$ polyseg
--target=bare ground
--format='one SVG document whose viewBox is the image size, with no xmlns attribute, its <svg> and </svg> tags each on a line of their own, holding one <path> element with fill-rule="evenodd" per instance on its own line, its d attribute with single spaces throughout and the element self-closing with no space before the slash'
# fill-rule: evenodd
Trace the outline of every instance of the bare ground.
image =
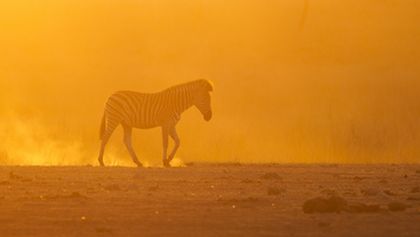
<svg viewBox="0 0 420 237">
<path fill-rule="evenodd" d="M 420 165 L 251 165 L 229 164 L 196 164 L 188 167 L 166 169 L 162 168 L 84 167 L 0 167 L 0 237 L 12 236 L 420 236 Z M 378 210 L 371 212 L 346 211 L 308 214 L 303 211 L 302 206 L 309 198 L 337 196 L 351 203 L 380 206 Z M 394 209 L 391 203 L 403 205 Z"/>
</svg>

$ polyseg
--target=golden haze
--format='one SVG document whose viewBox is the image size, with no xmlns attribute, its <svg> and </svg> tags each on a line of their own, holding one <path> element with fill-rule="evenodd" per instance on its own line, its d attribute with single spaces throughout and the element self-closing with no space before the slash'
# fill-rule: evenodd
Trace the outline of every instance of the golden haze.
<svg viewBox="0 0 420 237">
<path fill-rule="evenodd" d="M 414 0 L 310 1 L 304 18 L 304 1 L 244 1 L 234 0 L 230 1 L 110 0 L 42 0 L 9 0 L 0 2 L 0 135 L 0 164 L 96 164 L 99 127 L 105 100 L 113 91 L 125 89 L 147 92 L 154 92 L 179 83 L 205 77 L 216 83 L 213 95 L 214 119 L 206 124 L 197 111 L 191 110 L 184 115 L 178 127 L 182 143 L 178 156 L 182 161 L 242 162 L 418 162 L 420 155 L 420 27 L 420 2 Z M 154 164 L 159 163 L 161 151 L 160 130 L 136 130 L 134 141 L 136 150 L 141 160 Z M 121 140 L 122 136 L 120 130 L 112 138 L 107 159 L 115 164 L 132 164 Z"/>
</svg>

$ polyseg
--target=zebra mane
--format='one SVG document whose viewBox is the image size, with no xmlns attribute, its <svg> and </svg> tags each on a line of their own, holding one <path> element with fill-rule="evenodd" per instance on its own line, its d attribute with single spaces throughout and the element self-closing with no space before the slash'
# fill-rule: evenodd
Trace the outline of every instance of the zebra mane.
<svg viewBox="0 0 420 237">
<path fill-rule="evenodd" d="M 177 88 L 184 87 L 188 87 L 192 86 L 197 87 L 204 88 L 209 91 L 213 91 L 214 87 L 212 82 L 210 80 L 204 79 L 200 79 L 196 80 L 180 84 L 167 88 L 166 90 L 176 89 Z"/>
<path fill-rule="evenodd" d="M 201 79 L 194 81 L 198 83 L 199 83 L 200 86 L 202 86 L 209 91 L 213 91 L 214 87 L 214 85 L 212 81 L 205 79 Z"/>
</svg>

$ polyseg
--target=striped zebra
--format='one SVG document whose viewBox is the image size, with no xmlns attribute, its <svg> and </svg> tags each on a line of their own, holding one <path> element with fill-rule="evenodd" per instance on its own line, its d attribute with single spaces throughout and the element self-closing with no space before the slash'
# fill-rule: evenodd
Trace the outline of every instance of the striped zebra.
<svg viewBox="0 0 420 237">
<path fill-rule="evenodd" d="M 180 145 L 180 140 L 176 130 L 176 126 L 180 119 L 181 114 L 190 107 L 196 106 L 203 116 L 204 120 L 208 121 L 212 118 L 211 97 L 210 93 L 213 89 L 212 83 L 207 80 L 201 79 L 190 82 L 174 86 L 157 93 L 142 93 L 130 91 L 119 91 L 110 96 L 106 103 L 100 130 L 100 135 L 101 145 L 98 159 L 101 166 L 104 166 L 103 158 L 105 147 L 108 142 L 110 137 L 117 126 L 121 124 L 124 130 L 124 142 L 129 153 L 132 159 L 137 166 L 141 167 L 142 163 L 138 159 L 132 145 L 132 128 L 149 129 L 147 128 L 162 127 L 163 152 L 162 157 L 164 167 L 170 167 L 170 162 L 174 157 Z M 167 157 L 168 139 L 168 135 L 172 138 L 175 144 L 171 153 Z"/>
</svg>

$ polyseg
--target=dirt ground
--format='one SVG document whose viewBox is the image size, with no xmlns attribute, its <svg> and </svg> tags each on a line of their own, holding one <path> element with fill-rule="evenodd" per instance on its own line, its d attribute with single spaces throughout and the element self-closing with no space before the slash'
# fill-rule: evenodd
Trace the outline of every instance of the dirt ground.
<svg viewBox="0 0 420 237">
<path fill-rule="evenodd" d="M 420 236 L 420 165 L 274 165 L 206 164 L 192 164 L 182 168 L 167 168 L 81 167 L 0 167 L 0 237 L 12 236 Z M 378 205 L 380 209 L 372 212 L 344 211 L 328 213 L 304 213 L 302 208 L 306 200 L 318 197 L 338 196 L 351 203 Z M 397 202 L 404 207 L 392 209 L 388 204 Z"/>
</svg>

